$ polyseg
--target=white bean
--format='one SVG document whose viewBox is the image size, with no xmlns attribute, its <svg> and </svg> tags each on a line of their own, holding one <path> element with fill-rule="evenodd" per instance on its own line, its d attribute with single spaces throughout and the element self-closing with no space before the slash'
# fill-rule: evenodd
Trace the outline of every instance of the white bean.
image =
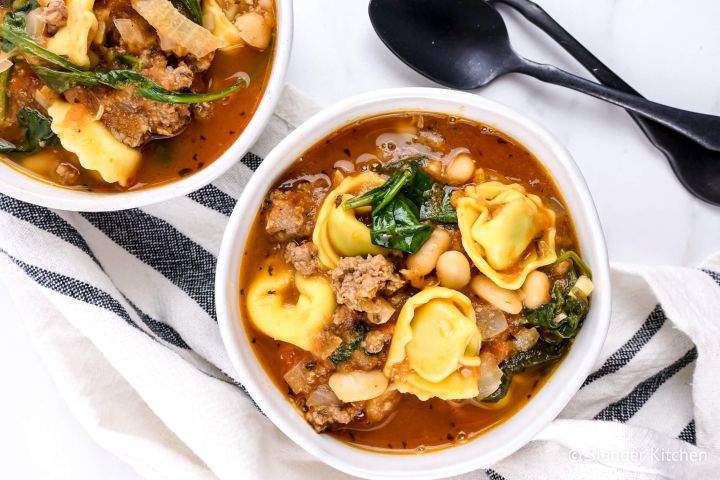
<svg viewBox="0 0 720 480">
<path fill-rule="evenodd" d="M 451 241 L 450 235 L 444 228 L 435 228 L 426 242 L 420 248 L 417 252 L 409 256 L 406 261 L 407 268 L 415 275 L 422 276 L 429 274 L 434 269 L 440 255 L 449 248 Z"/>
<path fill-rule="evenodd" d="M 335 373 L 329 377 L 328 384 L 337 397 L 344 402 L 351 402 L 368 400 L 376 397 L 382 394 L 387 388 L 389 382 L 380 370 L 364 371 L 357 370 L 346 373 Z"/>
<path fill-rule="evenodd" d="M 519 294 L 515 291 L 505 289 L 498 286 L 490 279 L 483 275 L 476 275 L 471 282 L 471 288 L 475 294 L 497 308 L 507 313 L 514 314 L 518 314 L 522 309 L 522 302 Z"/>
<path fill-rule="evenodd" d="M 458 290 L 463 288 L 470 282 L 471 276 L 470 264 L 465 255 L 458 251 L 447 251 L 441 254 L 436 264 L 436 271 L 441 286 Z"/>
<path fill-rule="evenodd" d="M 471 156 L 467 153 L 460 153 L 448 164 L 445 170 L 444 178 L 449 184 L 456 185 L 460 185 L 467 182 L 472 179 L 475 173 L 475 163 Z"/>
<path fill-rule="evenodd" d="M 248 44 L 258 49 L 265 49 L 269 44 L 272 32 L 264 17 L 258 13 L 254 12 L 248 12 L 236 18 L 235 25 L 239 30 L 241 38 Z"/>
<path fill-rule="evenodd" d="M 550 300 L 550 281 L 547 275 L 543 272 L 537 270 L 530 273 L 527 277 L 521 288 L 521 295 L 525 306 L 530 309 L 535 309 L 546 303 Z"/>
</svg>

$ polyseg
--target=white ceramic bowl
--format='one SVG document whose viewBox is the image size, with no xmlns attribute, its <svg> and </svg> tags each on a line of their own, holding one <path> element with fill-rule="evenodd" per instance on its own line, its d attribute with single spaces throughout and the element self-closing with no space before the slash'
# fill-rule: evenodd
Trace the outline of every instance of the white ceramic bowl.
<svg viewBox="0 0 720 480">
<path fill-rule="evenodd" d="M 606 335 L 610 314 L 610 284 L 605 242 L 596 210 L 583 177 L 567 151 L 550 133 L 518 112 L 471 94 L 439 89 L 408 88 L 374 92 L 345 100 L 321 112 L 300 126 L 273 149 L 246 186 L 228 224 L 221 248 L 216 278 L 216 300 L 220 327 L 224 342 L 239 379 L 266 415 L 289 437 L 301 447 L 322 461 L 346 473 L 364 478 L 413 479 L 446 477 L 486 467 L 511 454 L 528 442 L 546 425 L 555 418 L 582 384 L 595 360 Z M 254 354 L 240 317 L 239 300 L 240 264 L 248 233 L 262 201 L 268 191 L 298 157 L 319 140 L 351 122 L 373 115 L 404 111 L 425 111 L 452 114 L 488 124 L 518 140 L 544 164 L 551 173 L 566 201 L 575 224 L 583 256 L 592 269 L 595 286 L 590 312 L 568 355 L 542 388 L 525 407 L 504 423 L 463 445 L 420 455 L 381 454 L 352 447 L 330 436 L 315 433 L 268 377 Z"/>
<path fill-rule="evenodd" d="M 270 76 L 261 101 L 247 126 L 234 142 L 220 157 L 198 172 L 194 174 L 178 180 L 154 187 L 117 193 L 91 193 L 62 188 L 33 178 L 20 172 L 0 159 L 0 192 L 29 203 L 56 209 L 79 211 L 111 211 L 139 207 L 164 201 L 196 191 L 214 180 L 224 173 L 247 153 L 264 129 L 274 110 L 283 89 L 286 71 L 291 49 L 293 29 L 293 13 L 291 0 L 276 0 L 277 16 L 277 35 Z"/>
</svg>

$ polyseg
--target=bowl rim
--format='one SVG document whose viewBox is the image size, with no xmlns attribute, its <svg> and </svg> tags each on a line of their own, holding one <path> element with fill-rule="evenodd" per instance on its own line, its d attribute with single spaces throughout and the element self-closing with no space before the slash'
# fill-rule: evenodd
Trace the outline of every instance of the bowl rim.
<svg viewBox="0 0 720 480">
<path fill-rule="evenodd" d="M 180 179 L 141 189 L 115 193 L 98 193 L 77 191 L 57 186 L 45 181 L 26 175 L 4 161 L 0 161 L 0 192 L 25 202 L 49 208 L 73 211 L 113 211 L 146 206 L 189 194 L 209 184 L 227 171 L 245 155 L 255 143 L 270 119 L 282 94 L 292 46 L 293 32 L 293 7 L 292 0 L 275 0 L 277 12 L 277 30 L 275 50 L 272 61 L 270 76 L 260 101 L 252 117 L 243 131 L 231 145 L 217 159 L 195 174 Z"/>
<path fill-rule="evenodd" d="M 461 474 L 491 465 L 513 453 L 530 441 L 561 412 L 585 380 L 599 353 L 609 326 L 611 302 L 610 277 L 606 246 L 599 218 L 584 178 L 568 151 L 545 129 L 523 115 L 505 106 L 470 93 L 434 88 L 413 87 L 375 91 L 349 98 L 323 110 L 299 126 L 270 152 L 250 179 L 238 201 L 227 225 L 218 257 L 215 291 L 219 325 L 223 342 L 239 380 L 262 411 L 282 432 L 314 457 L 343 472 L 363 478 L 436 478 Z M 267 376 L 251 347 L 239 314 L 239 270 L 249 228 L 266 193 L 294 160 L 319 140 L 353 121 L 383 113 L 405 111 L 452 112 L 439 108 L 417 108 L 412 106 L 423 102 L 431 104 L 454 104 L 461 112 L 471 108 L 493 113 L 526 130 L 528 136 L 535 136 L 555 158 L 557 166 L 552 170 L 531 147 L 527 147 L 546 167 L 557 184 L 559 173 L 566 178 L 567 187 L 558 186 L 572 214 L 576 230 L 586 230 L 583 237 L 578 233 L 584 256 L 593 266 L 595 289 L 590 313 L 570 352 L 542 387 L 524 407 L 501 424 L 462 445 L 418 455 L 391 455 L 355 448 L 329 436 L 316 434 Z M 489 445 L 482 439 L 498 437 L 498 431 L 503 431 L 504 442 Z M 467 115 L 469 119 L 490 123 L 475 116 Z M 510 134 L 524 145 L 528 141 Z M 408 105 L 404 108 L 390 108 L 401 104 Z M 366 112 L 349 116 L 349 112 Z M 477 451 L 486 446 L 490 451 Z M 279 394 L 284 403 L 276 401 Z M 507 128 L 497 128 L 507 134 Z M 259 368 L 262 374 L 253 374 Z"/>
</svg>

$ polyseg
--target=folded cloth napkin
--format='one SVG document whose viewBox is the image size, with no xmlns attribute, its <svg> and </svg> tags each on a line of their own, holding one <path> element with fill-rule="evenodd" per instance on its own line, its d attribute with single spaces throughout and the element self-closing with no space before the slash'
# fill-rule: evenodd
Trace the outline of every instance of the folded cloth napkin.
<svg viewBox="0 0 720 480">
<path fill-rule="evenodd" d="M 213 285 L 217 254 L 226 221 L 245 183 L 270 148 L 316 108 L 303 97 L 288 88 L 261 141 L 228 174 L 193 194 L 149 207 L 109 213 L 72 213 L 37 207 L 0 194 L 0 277 L 9 291 L 37 349 L 70 409 L 97 442 L 149 478 L 177 479 L 250 478 L 346 478 L 298 448 L 257 411 L 236 377 L 222 344 L 216 320 Z M 710 479 L 720 475 L 720 383 L 714 377 L 720 368 L 720 253 L 699 269 L 613 265 L 614 312 L 607 340 L 591 375 L 561 415 L 524 448 L 490 468 L 469 474 L 467 478 L 513 479 L 604 478 L 666 478 Z"/>
</svg>

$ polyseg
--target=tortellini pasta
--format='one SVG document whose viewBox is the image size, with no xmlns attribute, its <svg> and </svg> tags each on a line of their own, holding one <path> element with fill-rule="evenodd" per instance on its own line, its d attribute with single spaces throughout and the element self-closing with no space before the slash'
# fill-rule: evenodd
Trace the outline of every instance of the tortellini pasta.
<svg viewBox="0 0 720 480">
<path fill-rule="evenodd" d="M 127 186 L 132 182 L 141 163 L 142 157 L 140 151 L 134 149 L 117 140 L 103 123 L 97 119 L 81 104 L 73 104 L 60 100 L 56 100 L 48 108 L 48 113 L 52 118 L 51 129 L 58 137 L 63 148 L 77 155 L 78 159 L 83 167 L 90 170 L 96 170 L 107 183 L 117 182 L 122 186 Z"/>
<path fill-rule="evenodd" d="M 477 397 L 480 360 L 479 354 L 482 338 L 476 323 L 475 311 L 468 297 L 458 291 L 442 287 L 428 287 L 406 301 L 398 317 L 383 373 L 393 381 L 401 393 L 412 393 L 422 400 L 436 397 L 447 400 Z"/>
<path fill-rule="evenodd" d="M 288 269 L 275 268 L 270 275 L 269 268 L 263 268 L 262 273 L 254 278 L 247 292 L 247 306 L 250 319 L 258 329 L 272 338 L 290 343 L 308 351 L 312 351 L 317 336 L 331 322 L 336 306 L 335 295 L 328 281 L 321 277 L 305 277 Z M 298 298 L 293 304 L 287 300 L 294 297 Z"/>
<path fill-rule="evenodd" d="M 386 180 L 381 176 L 372 172 L 365 172 L 358 175 L 345 178 L 335 189 L 330 192 L 324 200 L 319 211 L 313 233 L 313 243 L 317 246 L 319 259 L 322 265 L 330 270 L 336 267 L 340 257 L 372 255 L 385 253 L 386 249 L 371 243 L 370 229 L 355 217 L 355 209 L 346 210 L 344 206 L 345 202 L 360 192 L 383 184 Z"/>
<path fill-rule="evenodd" d="M 202 13 L 202 20 L 203 26 L 211 32 L 217 37 L 223 39 L 227 45 L 225 48 L 244 44 L 243 40 L 239 31 L 235 25 L 229 20 L 225 13 L 216 0 L 204 0 L 202 3 L 203 12 Z"/>
<path fill-rule="evenodd" d="M 54 53 L 65 56 L 72 62 L 83 67 L 88 67 L 90 63 L 90 58 L 88 54 L 88 49 L 98 28 L 98 22 L 93 10 L 94 0 L 66 0 L 66 4 L 68 13 L 67 24 L 60 28 L 55 35 L 48 40 L 47 48 Z"/>
<path fill-rule="evenodd" d="M 527 193 L 521 185 L 515 184 L 507 185 L 496 181 L 492 181 L 466 187 L 457 200 L 456 205 L 463 246 L 477 268 L 497 285 L 506 289 L 515 290 L 521 287 L 528 274 L 540 267 L 553 263 L 557 258 L 555 250 L 555 213 L 550 209 L 545 207 L 538 196 Z"/>
</svg>

